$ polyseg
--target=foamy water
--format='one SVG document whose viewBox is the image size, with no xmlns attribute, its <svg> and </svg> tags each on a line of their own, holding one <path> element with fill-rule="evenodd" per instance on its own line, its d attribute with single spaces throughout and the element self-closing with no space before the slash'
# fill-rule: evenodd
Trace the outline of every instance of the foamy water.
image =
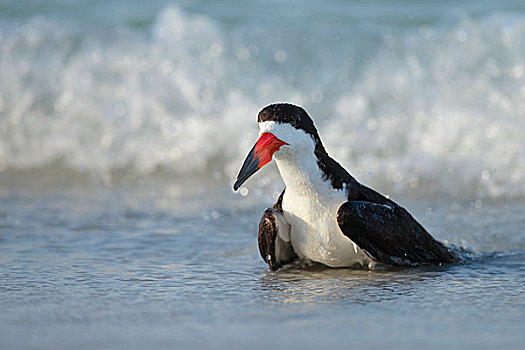
<svg viewBox="0 0 525 350">
<path fill-rule="evenodd" d="M 60 167 L 106 179 L 120 172 L 141 178 L 162 170 L 176 177 L 203 176 L 212 172 L 216 178 L 231 179 L 256 136 L 256 114 L 263 106 L 276 101 L 289 101 L 304 106 L 314 119 L 329 152 L 361 180 L 392 192 L 441 193 L 456 197 L 523 197 L 525 190 L 525 13 L 513 11 L 513 2 L 504 3 L 499 11 L 467 3 L 463 11 L 442 5 L 429 6 L 426 11 L 408 6 L 383 7 L 379 5 L 346 8 L 334 3 L 321 7 L 307 3 L 301 12 L 285 6 L 282 15 L 268 16 L 272 11 L 258 1 L 231 11 L 204 3 L 183 6 L 159 2 L 142 12 L 140 6 L 128 8 L 114 4 L 79 5 L 38 15 L 30 11 L 0 17 L 0 171 L 27 171 Z M 71 17 L 60 15 L 69 10 Z"/>
</svg>

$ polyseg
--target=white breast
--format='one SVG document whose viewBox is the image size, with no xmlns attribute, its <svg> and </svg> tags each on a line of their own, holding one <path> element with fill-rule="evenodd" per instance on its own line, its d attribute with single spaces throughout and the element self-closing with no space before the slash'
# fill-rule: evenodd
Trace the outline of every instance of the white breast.
<svg viewBox="0 0 525 350">
<path fill-rule="evenodd" d="M 294 250 L 300 258 L 322 263 L 331 267 L 344 267 L 358 264 L 368 266 L 371 261 L 351 240 L 342 234 L 338 225 L 336 217 L 339 206 L 347 200 L 346 193 L 328 188 L 328 183 L 324 183 L 324 191 L 316 191 L 311 188 L 305 187 L 299 189 L 293 186 L 287 186 L 283 200 L 283 207 L 284 215 L 291 227 L 290 240 Z"/>
</svg>

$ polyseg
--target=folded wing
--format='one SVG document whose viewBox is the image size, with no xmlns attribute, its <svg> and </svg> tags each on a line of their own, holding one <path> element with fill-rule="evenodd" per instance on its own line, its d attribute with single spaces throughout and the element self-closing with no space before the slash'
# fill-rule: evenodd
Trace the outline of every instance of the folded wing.
<svg viewBox="0 0 525 350">
<path fill-rule="evenodd" d="M 390 200 L 383 197 L 379 203 L 357 200 L 343 203 L 338 210 L 337 220 L 342 233 L 355 243 L 373 259 L 382 263 L 400 266 L 412 266 L 449 263 L 453 262 L 457 259 L 443 244 L 437 241 L 403 208 Z M 373 191 L 374 195 L 382 196 Z"/>
<path fill-rule="evenodd" d="M 269 266 L 271 270 L 276 270 L 283 265 L 296 259 L 297 257 L 290 242 L 290 226 L 283 215 L 282 206 L 283 191 L 274 207 L 266 209 L 259 223 L 258 240 L 258 245 L 260 254 L 263 259 Z"/>
</svg>

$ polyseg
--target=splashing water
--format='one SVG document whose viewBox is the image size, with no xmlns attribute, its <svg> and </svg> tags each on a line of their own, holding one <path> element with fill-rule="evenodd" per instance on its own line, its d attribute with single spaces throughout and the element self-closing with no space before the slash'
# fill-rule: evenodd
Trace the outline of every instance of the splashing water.
<svg viewBox="0 0 525 350">
<path fill-rule="evenodd" d="M 421 18 L 421 23 L 392 24 L 383 18 L 371 19 L 364 26 L 353 12 L 341 11 L 335 19 L 310 27 L 300 11 L 283 26 L 277 18 L 255 22 L 252 18 L 222 16 L 221 12 L 201 14 L 170 5 L 139 26 L 124 20 L 101 29 L 46 17 L 29 16 L 16 20 L 0 19 L 0 171 L 19 171 L 60 167 L 102 178 L 123 172 L 140 178 L 163 170 L 176 177 L 206 176 L 210 171 L 220 178 L 232 179 L 256 134 L 256 113 L 267 104 L 282 100 L 304 105 L 314 119 L 329 152 L 361 180 L 388 190 L 484 197 L 516 197 L 525 196 L 525 41 L 525 14 L 493 13 L 483 16 L 456 15 L 436 20 Z"/>
</svg>

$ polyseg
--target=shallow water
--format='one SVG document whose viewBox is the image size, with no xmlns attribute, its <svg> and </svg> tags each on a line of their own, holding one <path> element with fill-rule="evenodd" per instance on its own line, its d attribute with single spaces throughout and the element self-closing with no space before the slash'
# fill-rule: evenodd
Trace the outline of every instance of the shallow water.
<svg viewBox="0 0 525 350">
<path fill-rule="evenodd" d="M 285 3 L 253 0 L 232 4 L 222 1 L 131 1 L 0 0 L 0 349 L 293 348 L 522 349 L 525 343 L 525 145 L 525 11 L 522 0 L 477 1 L 291 1 Z M 291 266 L 269 273 L 257 252 L 256 231 L 261 212 L 275 201 L 282 189 L 274 164 L 264 168 L 236 194 L 231 191 L 232 180 L 256 137 L 256 113 L 274 101 L 289 101 L 304 106 L 313 118 L 329 153 L 361 181 L 405 205 L 436 238 L 463 250 L 461 263 L 433 268 L 360 270 Z"/>
<path fill-rule="evenodd" d="M 33 191 L 29 194 L 3 193 L 0 202 L 1 231 L 0 236 L 0 342 L 4 349 L 111 348 L 178 348 L 182 347 L 259 348 L 289 346 L 311 348 L 320 346 L 372 348 L 387 346 L 415 348 L 520 348 L 524 341 L 523 317 L 525 313 L 525 262 L 523 202 L 493 203 L 477 208 L 468 203 L 451 205 L 445 201 L 426 202 L 421 200 L 402 201 L 438 239 L 471 249 L 460 264 L 432 268 L 361 270 L 292 266 L 270 273 L 258 255 L 256 243 L 256 225 L 265 204 L 263 199 L 241 209 L 237 202 L 245 204 L 250 200 L 228 190 L 210 191 L 210 202 L 199 195 L 186 194 L 182 201 L 164 191 L 157 193 L 145 188 L 122 187 L 117 189 L 65 187 L 59 192 Z M 185 203 L 193 203 L 199 210 L 188 211 Z"/>
</svg>

